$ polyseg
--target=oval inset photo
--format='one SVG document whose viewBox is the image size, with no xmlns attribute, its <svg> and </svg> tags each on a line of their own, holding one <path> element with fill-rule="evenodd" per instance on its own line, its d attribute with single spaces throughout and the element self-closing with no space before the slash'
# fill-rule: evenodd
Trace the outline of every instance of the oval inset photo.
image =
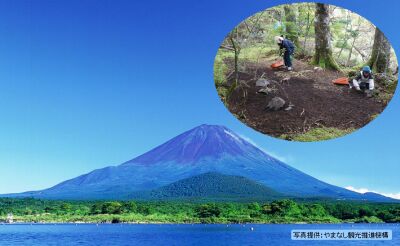
<svg viewBox="0 0 400 246">
<path fill-rule="evenodd" d="M 348 134 L 364 126 L 377 117 L 385 108 L 395 92 L 398 78 L 398 64 L 393 48 L 381 30 L 364 18 L 346 9 L 332 5 L 315 3 L 297 3 L 278 6 L 259 12 L 243 21 L 232 30 L 221 43 L 214 61 L 214 78 L 217 91 L 222 101 L 231 113 L 245 124 L 260 132 L 278 138 L 295 141 L 317 141 L 335 138 Z"/>
</svg>

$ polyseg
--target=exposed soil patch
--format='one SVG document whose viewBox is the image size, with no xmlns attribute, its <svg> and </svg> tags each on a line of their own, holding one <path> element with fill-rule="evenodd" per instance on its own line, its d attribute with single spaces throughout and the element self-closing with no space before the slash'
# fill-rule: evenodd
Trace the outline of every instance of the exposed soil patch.
<svg viewBox="0 0 400 246">
<path fill-rule="evenodd" d="M 274 136 L 280 136 L 284 134 L 294 134 L 303 133 L 315 127 L 333 127 L 341 129 L 356 128 L 362 127 L 372 120 L 373 116 L 382 112 L 386 105 L 375 97 L 369 98 L 365 95 L 352 90 L 347 86 L 336 86 L 330 81 L 343 75 L 338 72 L 326 70 L 318 70 L 304 62 L 298 61 L 294 62 L 295 71 L 291 72 L 280 70 L 274 70 L 270 68 L 271 62 L 266 60 L 260 63 L 246 63 L 246 73 L 239 73 L 240 86 L 232 93 L 227 102 L 229 110 L 237 116 L 244 123 L 263 133 Z M 266 109 L 268 102 L 277 95 L 286 101 L 286 107 L 293 105 L 290 110 L 271 111 Z M 274 90 L 267 94 L 257 93 L 261 88 L 256 86 L 256 82 L 261 76 L 272 82 L 269 87 Z"/>
</svg>

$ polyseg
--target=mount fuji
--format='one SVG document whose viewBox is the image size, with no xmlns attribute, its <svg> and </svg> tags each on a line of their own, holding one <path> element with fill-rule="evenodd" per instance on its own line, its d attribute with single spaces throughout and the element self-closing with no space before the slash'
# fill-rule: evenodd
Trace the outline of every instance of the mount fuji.
<svg viewBox="0 0 400 246">
<path fill-rule="evenodd" d="M 184 184 L 187 196 L 187 189 L 202 185 L 209 188 L 198 193 L 206 197 L 208 192 L 213 186 L 213 180 L 219 179 L 219 196 L 221 196 L 221 185 L 233 184 L 243 182 L 246 186 L 246 194 L 252 194 L 257 190 L 266 196 L 272 194 L 280 196 L 304 198 L 320 198 L 350 200 L 392 201 L 392 199 L 376 194 L 361 194 L 323 182 L 300 171 L 272 157 L 224 126 L 212 125 L 201 125 L 183 133 L 146 153 L 119 165 L 102 168 L 63 182 L 44 190 L 2 195 L 4 197 L 29 197 L 51 199 L 128 199 L 143 193 L 156 193 L 159 199 L 161 191 L 166 190 L 171 194 L 171 188 Z M 226 191 L 232 190 L 227 187 Z M 238 196 L 244 195 L 239 192 Z M 226 195 L 231 197 L 232 193 Z M 191 179 L 196 181 L 191 183 Z M 180 196 L 175 192 L 175 196 Z"/>
</svg>

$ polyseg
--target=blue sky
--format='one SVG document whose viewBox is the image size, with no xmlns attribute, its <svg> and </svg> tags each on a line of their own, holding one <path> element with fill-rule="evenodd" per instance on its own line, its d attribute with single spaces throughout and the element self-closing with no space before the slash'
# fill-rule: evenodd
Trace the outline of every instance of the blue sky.
<svg viewBox="0 0 400 246">
<path fill-rule="evenodd" d="M 295 1 L 262 1 L 258 0 L 224 1 L 122 1 L 86 0 L 52 1 L 2 0 L 0 7 L 0 193 L 18 192 L 46 188 L 59 182 L 98 168 L 119 164 L 145 152 L 184 131 L 203 123 L 225 125 L 239 134 L 250 139 L 265 150 L 301 170 L 320 179 L 339 186 L 350 186 L 388 193 L 400 193 L 398 146 L 400 136 L 399 95 L 395 96 L 382 115 L 367 126 L 353 134 L 339 139 L 314 143 L 300 143 L 283 141 L 263 135 L 244 125 L 230 114 L 220 101 L 213 84 L 213 60 L 220 42 L 229 31 L 242 20 L 257 12 L 272 6 Z M 398 16 L 400 1 L 376 1 L 337 0 L 326 2 L 352 10 L 368 19 L 383 30 L 397 51 L 400 43 L 397 26 L 394 21 Z"/>
</svg>

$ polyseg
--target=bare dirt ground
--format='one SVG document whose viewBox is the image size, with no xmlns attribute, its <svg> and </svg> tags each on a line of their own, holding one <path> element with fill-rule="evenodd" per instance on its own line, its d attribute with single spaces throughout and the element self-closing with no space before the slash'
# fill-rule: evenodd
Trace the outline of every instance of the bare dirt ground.
<svg viewBox="0 0 400 246">
<path fill-rule="evenodd" d="M 296 60 L 294 62 L 294 71 L 275 70 L 270 67 L 272 60 L 265 60 L 258 63 L 247 63 L 245 73 L 239 74 L 240 85 L 231 95 L 227 101 L 228 109 L 247 125 L 263 133 L 277 137 L 283 134 L 297 134 L 306 132 L 312 128 L 319 127 L 334 127 L 340 129 L 358 128 L 362 127 L 372 120 L 374 116 L 382 112 L 386 105 L 376 97 L 370 98 L 363 94 L 350 89 L 346 86 L 339 86 L 332 83 L 333 79 L 345 76 L 339 72 L 327 70 L 316 70 L 308 63 Z M 277 95 L 286 101 L 285 107 L 293 105 L 290 110 L 271 111 L 266 109 L 268 102 Z M 271 82 L 272 93 L 267 94 L 258 93 L 261 87 L 256 87 L 256 82 L 261 76 Z"/>
</svg>

